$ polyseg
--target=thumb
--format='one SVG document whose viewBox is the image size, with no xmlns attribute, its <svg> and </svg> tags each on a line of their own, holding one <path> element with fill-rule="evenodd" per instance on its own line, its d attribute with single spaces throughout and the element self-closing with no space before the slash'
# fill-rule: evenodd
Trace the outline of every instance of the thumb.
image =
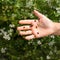
<svg viewBox="0 0 60 60">
<path fill-rule="evenodd" d="M 39 22 L 40 26 L 45 27 L 51 27 L 53 22 L 48 18 L 42 14 L 35 10 L 32 12 L 40 19 Z"/>
<path fill-rule="evenodd" d="M 34 9 L 33 14 L 34 14 L 39 18 L 43 18 L 45 16 L 39 12 L 35 10 Z"/>
</svg>

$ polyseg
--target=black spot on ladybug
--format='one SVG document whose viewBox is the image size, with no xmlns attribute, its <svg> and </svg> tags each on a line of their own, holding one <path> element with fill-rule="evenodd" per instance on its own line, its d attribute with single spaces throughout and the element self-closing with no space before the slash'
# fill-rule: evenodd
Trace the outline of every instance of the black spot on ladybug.
<svg viewBox="0 0 60 60">
<path fill-rule="evenodd" d="M 39 32 L 36 33 L 39 34 Z"/>
<path fill-rule="evenodd" d="M 30 25 L 31 28 L 33 25 Z"/>
<path fill-rule="evenodd" d="M 36 22 L 36 20 L 33 21 Z"/>
<path fill-rule="evenodd" d="M 23 28 L 25 28 L 24 26 Z"/>
<path fill-rule="evenodd" d="M 37 29 L 37 26 L 36 27 Z"/>
<path fill-rule="evenodd" d="M 40 20 L 40 18 L 37 19 Z"/>
<path fill-rule="evenodd" d="M 40 19 L 38 19 L 38 22 L 40 22 Z"/>
</svg>

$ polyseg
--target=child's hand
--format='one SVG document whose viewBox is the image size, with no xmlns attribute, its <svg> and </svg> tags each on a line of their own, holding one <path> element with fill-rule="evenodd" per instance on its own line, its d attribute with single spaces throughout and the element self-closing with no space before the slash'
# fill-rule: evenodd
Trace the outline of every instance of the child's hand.
<svg viewBox="0 0 60 60">
<path fill-rule="evenodd" d="M 22 26 L 18 27 L 17 30 L 18 30 L 20 35 L 26 35 L 25 38 L 26 40 L 35 39 L 33 38 L 38 38 L 42 37 L 47 36 L 54 33 L 56 31 L 55 28 L 54 22 L 53 22 L 42 14 L 35 10 L 34 11 L 33 13 L 38 17 L 38 20 L 20 20 L 19 23 L 22 24 L 28 24 L 30 25 Z"/>
</svg>

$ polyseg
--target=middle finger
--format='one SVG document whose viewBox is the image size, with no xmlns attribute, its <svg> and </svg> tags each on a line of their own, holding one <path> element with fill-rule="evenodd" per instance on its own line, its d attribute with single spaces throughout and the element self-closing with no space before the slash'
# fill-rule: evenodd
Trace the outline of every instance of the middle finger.
<svg viewBox="0 0 60 60">
<path fill-rule="evenodd" d="M 30 30 L 32 28 L 29 26 L 20 26 L 22 27 L 17 27 L 17 30 Z"/>
</svg>

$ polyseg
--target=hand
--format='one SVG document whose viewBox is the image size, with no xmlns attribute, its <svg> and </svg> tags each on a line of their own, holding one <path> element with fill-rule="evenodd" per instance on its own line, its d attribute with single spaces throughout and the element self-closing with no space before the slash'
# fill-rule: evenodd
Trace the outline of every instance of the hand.
<svg viewBox="0 0 60 60">
<path fill-rule="evenodd" d="M 54 33 L 55 31 L 55 27 L 54 22 L 53 22 L 45 16 L 37 11 L 35 9 L 33 13 L 38 17 L 38 20 L 21 20 L 20 19 L 19 24 L 29 24 L 29 25 L 17 27 L 17 31 L 18 30 L 20 35 L 25 35 L 25 39 L 28 40 L 36 38 L 38 38 L 42 37 L 47 36 Z"/>
</svg>

